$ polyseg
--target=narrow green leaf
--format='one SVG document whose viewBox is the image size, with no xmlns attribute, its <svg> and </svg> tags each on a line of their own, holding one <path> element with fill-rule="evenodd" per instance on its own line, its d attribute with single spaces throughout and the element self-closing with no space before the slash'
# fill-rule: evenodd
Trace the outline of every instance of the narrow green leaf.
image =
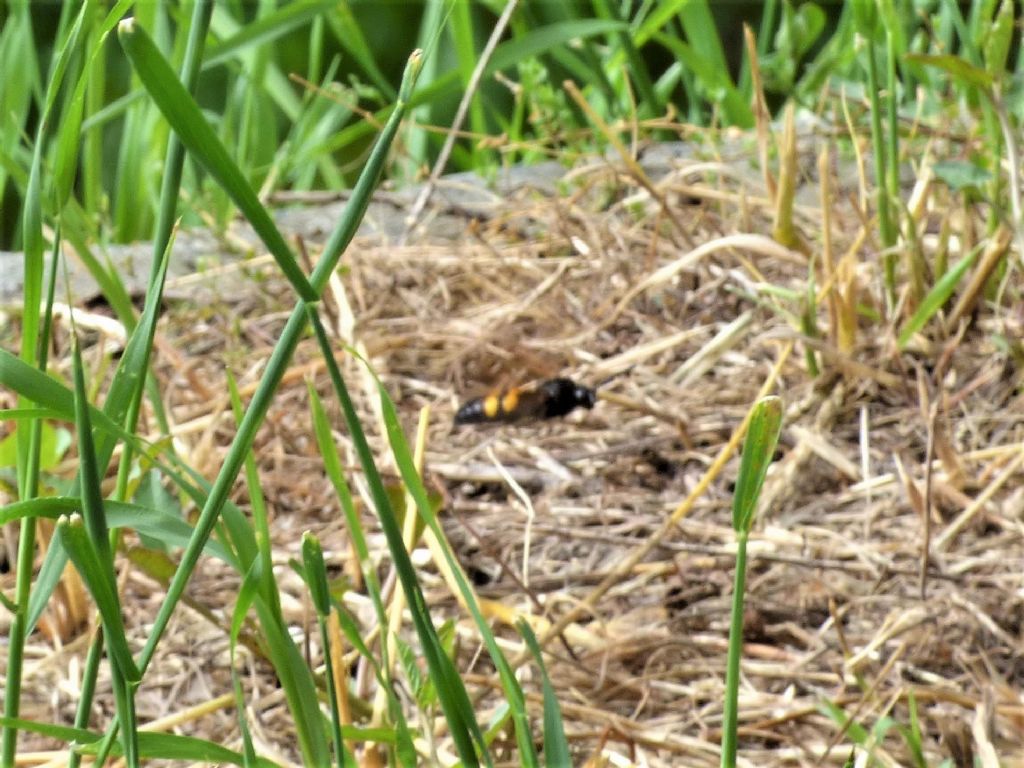
<svg viewBox="0 0 1024 768">
<path fill-rule="evenodd" d="M 144 670 L 152 660 L 156 649 L 202 551 L 224 508 L 238 472 L 251 445 L 306 325 L 306 304 L 301 302 L 295 308 L 267 365 L 266 373 L 249 404 L 228 454 L 205 500 L 192 538 L 181 559 L 181 564 L 168 588 L 167 597 L 161 606 L 146 644 L 140 655 L 140 665 Z M 406 108 L 420 64 L 419 53 L 411 56 L 403 78 L 399 101 L 373 149 L 353 192 L 352 198 L 313 273 L 312 284 L 320 292 L 334 270 L 342 253 L 352 238 L 365 211 Z M 295 664 L 302 665 L 301 654 L 295 653 Z"/>
<path fill-rule="evenodd" d="M 214 742 L 184 735 L 143 731 L 139 733 L 139 745 L 140 757 L 149 760 L 181 761 L 211 764 L 247 765 L 242 754 Z M 255 763 L 249 764 L 256 768 L 280 768 L 280 764 L 274 762 L 266 758 L 257 757 Z M 85 754 L 97 754 L 97 745 L 89 745 L 80 749 Z M 115 756 L 120 754 L 116 748 L 112 752 Z"/>
<path fill-rule="evenodd" d="M 337 5 L 334 12 L 325 16 L 326 20 L 339 44 L 351 55 L 374 85 L 384 96 L 386 100 L 394 100 L 396 96 L 393 84 L 380 68 L 375 54 L 357 22 L 350 3 L 342 3 Z"/>
<path fill-rule="evenodd" d="M 987 33 L 983 38 L 983 56 L 987 73 L 996 81 L 1004 79 L 1006 75 L 1006 66 L 1013 39 L 1015 22 L 1014 4 L 1012 0 L 1003 0 Z"/>
<path fill-rule="evenodd" d="M 260 16 L 249 23 L 239 25 L 237 33 L 219 43 L 210 47 L 203 63 L 204 69 L 219 65 L 237 56 L 241 51 L 266 45 L 279 39 L 336 5 L 336 0 L 299 0 L 282 6 Z"/>
<path fill-rule="evenodd" d="M 434 682 L 444 714 L 461 760 L 469 766 L 478 765 L 477 747 L 486 763 L 490 764 L 490 759 L 471 704 L 461 680 L 451 661 L 443 653 L 413 565 L 406 550 L 399 525 L 354 406 L 338 367 L 330 341 L 319 318 L 311 305 L 307 310 L 336 395 L 339 401 L 372 497 L 376 513 L 386 540 L 399 581 L 405 594 L 412 619 L 430 675 Z"/>
<path fill-rule="evenodd" d="M 120 502 L 108 499 L 103 502 L 105 519 L 110 529 L 126 528 L 138 531 L 170 547 L 184 547 L 194 531 L 188 522 L 170 512 L 141 504 Z M 83 507 L 80 497 L 57 496 L 39 498 L 8 504 L 0 509 L 0 525 L 28 517 L 38 517 L 56 520 L 62 515 L 67 515 L 78 511 Z M 236 562 L 218 541 L 208 541 L 204 551 L 233 567 Z"/>
<path fill-rule="evenodd" d="M 514 66 L 523 60 L 535 57 L 564 45 L 572 41 L 619 31 L 628 31 L 628 26 L 623 22 L 612 20 L 590 19 L 582 19 L 554 23 L 529 32 L 524 35 L 502 43 L 495 49 L 494 54 L 486 68 L 486 73 L 490 74 Z"/>
<path fill-rule="evenodd" d="M 162 55 L 141 27 L 130 18 L 119 25 L 119 37 L 123 47 L 145 87 L 185 146 L 222 186 L 252 225 L 289 281 L 303 300 L 314 303 L 318 296 L 302 271 L 269 214 L 202 114 L 198 106 L 182 85 Z"/>
<path fill-rule="evenodd" d="M 88 744 L 97 740 L 101 737 L 92 731 L 49 723 L 43 723 L 17 718 L 0 717 L 0 726 L 16 728 L 17 730 L 39 734 L 56 740 L 69 743 Z"/>
<path fill-rule="evenodd" d="M 288 630 L 288 625 L 282 613 L 278 588 L 273 569 L 268 517 L 254 454 L 250 447 L 245 456 L 246 485 L 252 509 L 252 524 L 240 518 L 236 523 L 242 529 L 235 532 L 233 539 L 255 538 L 257 550 L 255 557 L 242 563 L 245 571 L 241 594 L 235 608 L 232 629 L 233 645 L 250 604 L 256 609 L 267 653 L 283 689 L 295 724 L 297 739 L 306 764 L 325 765 L 329 762 L 329 752 L 312 673 L 299 652 Z M 233 379 L 229 375 L 229 388 L 236 421 L 242 420 L 242 403 Z M 240 720 L 241 727 L 245 729 L 247 724 Z"/>
<path fill-rule="evenodd" d="M 110 564 L 109 577 L 112 585 L 114 581 L 113 560 L 103 508 L 102 494 L 100 486 L 101 479 L 106 473 L 106 466 L 98 466 L 93 437 L 82 361 L 77 335 L 72 335 L 73 368 L 75 389 L 75 413 L 82 492 L 82 516 L 100 562 Z"/>
<path fill-rule="evenodd" d="M 572 764 L 572 759 L 564 728 L 563 720 L 558 699 L 547 672 L 541 648 L 529 624 L 521 619 L 517 626 L 537 664 L 541 674 L 544 703 L 543 722 L 544 761 L 547 766 L 568 766 Z"/>
<path fill-rule="evenodd" d="M 41 470 L 46 471 L 52 470 L 63 458 L 71 444 L 70 432 L 62 427 L 58 428 L 48 421 L 41 421 L 39 465 Z M 16 463 L 16 433 L 12 432 L 0 441 L 0 467 L 14 467 Z M 42 409 L 29 409 L 26 417 L 32 420 L 48 418 L 49 412 Z M 8 411 L 0 411 L 0 419 L 13 418 L 6 415 Z"/>
<path fill-rule="evenodd" d="M 911 53 L 904 56 L 906 61 L 936 68 L 941 70 L 965 84 L 984 89 L 991 88 L 993 81 L 992 75 L 984 69 L 974 66 L 964 59 L 957 56 L 947 54 L 939 55 Z"/>
<path fill-rule="evenodd" d="M 520 763 L 529 766 L 538 765 L 525 707 L 525 698 L 507 660 L 499 647 L 466 579 L 450 548 L 432 507 L 421 478 L 417 472 L 394 405 L 382 383 L 378 379 L 377 384 L 387 436 L 399 472 L 421 516 L 441 544 L 442 551 L 458 585 L 464 601 L 473 617 L 499 675 L 506 697 L 512 709 Z M 458 698 L 464 697 L 464 687 Z M 474 719 L 473 726 L 478 729 Z"/>
<path fill-rule="evenodd" d="M 868 740 L 869 735 L 863 725 L 851 719 L 847 712 L 838 705 L 826 699 L 819 707 L 820 711 L 836 723 L 848 736 L 851 741 L 859 745 L 864 745 Z"/>
<path fill-rule="evenodd" d="M 301 549 L 305 578 L 314 610 L 321 616 L 326 617 L 330 612 L 330 597 L 322 548 L 318 538 L 307 530 L 302 537 Z"/>
<path fill-rule="evenodd" d="M 700 54 L 688 44 L 672 36 L 659 33 L 653 38 L 685 64 L 687 69 L 695 76 L 707 100 L 722 107 L 729 122 L 744 127 L 753 125 L 753 115 L 738 88 L 732 83 L 727 70 L 719 70 L 708 60 L 702 58 Z"/>
<path fill-rule="evenodd" d="M 918 308 L 904 326 L 897 340 L 898 348 L 902 351 L 911 339 L 946 302 L 954 292 L 961 279 L 974 262 L 980 252 L 981 248 L 977 247 L 960 259 L 954 267 L 941 277 L 928 293 Z"/>
<path fill-rule="evenodd" d="M 734 531 L 748 532 L 753 521 L 753 515 L 768 468 L 772 460 L 781 430 L 782 420 L 782 400 L 771 395 L 756 402 L 744 442 L 739 472 L 734 492 L 733 515 Z"/>
<path fill-rule="evenodd" d="M 140 671 L 135 664 L 128 646 L 115 583 L 109 575 L 109 564 L 105 564 L 99 559 L 86 532 L 81 515 L 75 514 L 70 517 L 64 516 L 58 519 L 56 530 L 63 547 L 86 584 L 100 614 L 103 624 L 108 651 L 121 676 L 132 685 L 141 679 Z"/>
<path fill-rule="evenodd" d="M 933 162 L 932 168 L 936 176 L 954 191 L 960 191 L 966 189 L 982 189 L 993 180 L 993 175 L 989 170 L 971 162 L 954 160 Z"/>
</svg>

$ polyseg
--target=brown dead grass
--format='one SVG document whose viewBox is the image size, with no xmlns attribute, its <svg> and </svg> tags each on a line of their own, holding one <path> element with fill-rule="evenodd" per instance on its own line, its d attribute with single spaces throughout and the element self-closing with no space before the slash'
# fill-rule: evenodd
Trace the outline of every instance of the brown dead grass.
<svg viewBox="0 0 1024 768">
<path fill-rule="evenodd" d="M 892 329 L 862 319 L 853 355 L 838 353 L 824 300 L 820 305 L 819 378 L 809 377 L 794 317 L 800 304 L 765 293 L 766 284 L 806 295 L 807 259 L 755 234 L 772 231 L 768 197 L 737 158 L 698 167 L 690 160 L 654 180 L 672 215 L 620 167 L 597 161 L 569 172 L 561 195 L 520 189 L 464 225 L 459 239 L 424 238 L 405 246 L 370 238 L 352 248 L 326 306 L 339 333 L 365 350 L 413 429 L 419 409 L 431 409 L 425 459 L 427 482 L 444 492 L 447 535 L 483 598 L 501 603 L 490 612 L 515 657 L 517 636 L 502 618 L 529 615 L 540 631 L 576 608 L 578 615 L 546 649 L 577 760 L 592 765 L 717 766 L 733 559 L 730 488 L 736 459 L 695 495 L 775 366 L 787 411 L 782 440 L 750 547 L 740 745 L 747 766 L 841 765 L 850 754 L 850 736 L 821 712 L 832 701 L 867 729 L 887 715 L 907 727 L 910 697 L 916 701 L 928 764 L 952 757 L 959 766 L 991 749 L 1007 765 L 1024 765 L 1024 424 L 1018 363 L 998 342 L 1021 338 L 1022 315 L 981 309 L 962 333 L 921 338 L 911 353 L 895 354 Z M 245 265 L 261 279 L 217 277 L 215 302 L 172 304 L 158 344 L 160 378 L 183 457 L 211 478 L 233 433 L 222 370 L 228 366 L 251 393 L 290 307 L 287 286 L 258 258 Z M 310 375 L 330 400 L 313 341 L 304 342 L 255 446 L 269 503 L 286 612 L 298 630 L 314 631 L 301 583 L 286 566 L 306 529 L 317 532 L 337 568 L 347 568 L 348 539 L 313 441 L 303 381 Z M 230 701 L 225 630 L 238 581 L 215 563 L 204 563 L 189 595 L 195 607 L 179 610 L 139 696 L 141 718 L 183 717 L 179 730 L 233 743 L 237 737 Z M 494 428 L 451 428 L 458 400 L 501 386 L 556 375 L 603 387 L 597 407 L 559 421 Z M 460 662 L 485 721 L 501 697 L 471 625 L 425 555 L 422 580 L 437 617 L 459 616 Z M 267 756 L 296 760 L 287 711 L 266 666 L 250 658 L 246 680 L 257 742 Z M 65 719 L 74 707 L 71 660 L 83 652 L 78 641 L 60 651 L 39 647 L 29 679 L 41 694 L 28 717 Z M 845 179 L 833 179 L 832 248 L 841 255 L 857 242 L 861 225 Z M 132 623 L 142 637 L 162 593 L 142 575 L 125 572 Z M 878 306 L 878 262 L 869 238 L 850 253 L 859 301 Z M 353 359 L 338 352 L 369 429 L 379 435 L 372 389 Z M 881 765 L 909 765 L 907 746 L 891 731 L 873 753 Z M 822 210 L 798 205 L 795 218 L 806 243 L 821 243 Z M 527 665 L 522 676 L 535 712 L 540 712 L 538 675 Z M 928 515 L 931 552 L 924 583 L 920 575 Z M 354 692 L 373 700 L 368 674 L 361 670 Z M 942 223 L 938 197 L 921 225 Z M 383 539 L 373 539 L 387 573 Z M 97 723 L 111 714 L 100 700 Z"/>
</svg>

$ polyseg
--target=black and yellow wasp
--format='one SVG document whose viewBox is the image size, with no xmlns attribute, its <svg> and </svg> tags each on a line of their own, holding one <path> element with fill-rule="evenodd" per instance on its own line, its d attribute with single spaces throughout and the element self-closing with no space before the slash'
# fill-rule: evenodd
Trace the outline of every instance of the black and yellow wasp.
<svg viewBox="0 0 1024 768">
<path fill-rule="evenodd" d="M 454 417 L 454 425 L 497 423 L 508 423 L 531 420 L 549 419 L 564 416 L 579 407 L 592 409 L 597 401 L 597 391 L 566 378 L 554 378 L 504 390 L 468 401 L 459 408 Z"/>
</svg>

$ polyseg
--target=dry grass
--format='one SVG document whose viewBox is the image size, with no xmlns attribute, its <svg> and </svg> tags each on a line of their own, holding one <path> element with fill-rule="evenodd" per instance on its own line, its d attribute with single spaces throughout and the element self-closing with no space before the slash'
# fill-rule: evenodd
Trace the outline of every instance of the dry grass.
<svg viewBox="0 0 1024 768">
<path fill-rule="evenodd" d="M 560 194 L 520 188 L 467 216 L 455 205 L 446 212 L 463 223 L 453 238 L 362 239 L 326 304 L 340 334 L 364 348 L 414 429 L 418 410 L 430 407 L 426 460 L 427 481 L 444 492 L 447 533 L 482 597 L 500 602 L 508 612 L 555 621 L 582 606 L 548 661 L 580 764 L 717 766 L 732 571 L 731 483 L 736 459 L 691 499 L 775 366 L 787 410 L 779 460 L 770 473 L 761 517 L 751 540 L 746 647 L 740 696 L 741 756 L 748 766 L 839 765 L 850 755 L 849 738 L 819 710 L 828 699 L 869 728 L 886 715 L 907 726 L 909 697 L 917 701 L 928 765 L 950 756 L 960 766 L 992 749 L 1008 765 L 1024 765 L 1024 416 L 1018 363 L 995 342 L 1022 337 L 1022 315 L 981 309 L 960 333 L 922 340 L 911 354 L 895 354 L 892 330 L 863 319 L 853 354 L 844 355 L 829 335 L 814 343 L 824 373 L 809 377 L 797 324 L 798 304 L 768 295 L 766 285 L 806 294 L 807 259 L 760 236 L 773 228 L 769 196 L 737 156 L 720 163 L 681 161 L 652 179 L 671 216 L 642 184 L 612 163 L 595 162 L 568 172 Z M 289 309 L 286 286 L 256 259 L 245 266 L 261 279 L 217 277 L 215 302 L 172 304 L 158 344 L 159 373 L 183 456 L 212 478 L 233 432 L 223 377 L 226 364 L 245 386 L 254 384 Z M 275 534 L 286 614 L 307 631 L 312 628 L 301 584 L 285 564 L 306 528 L 320 535 L 334 565 L 344 569 L 349 551 L 340 513 L 316 454 L 303 383 L 308 375 L 325 384 L 312 339 L 303 344 L 256 444 Z M 180 610 L 139 696 L 142 719 L 180 714 L 211 699 L 220 706 L 183 729 L 231 743 L 235 729 L 228 693 L 225 631 L 193 608 Z M 558 421 L 496 428 L 451 428 L 457 401 L 498 386 L 556 375 L 603 387 L 597 408 Z M 878 263 L 843 179 L 832 179 L 831 248 L 844 255 L 861 304 L 877 304 Z M 268 755 L 294 759 L 284 701 L 262 664 L 251 662 L 253 734 Z M 75 702 L 68 679 L 80 641 L 56 653 L 38 647 L 29 679 L 38 692 L 36 717 L 67 716 Z M 461 622 L 461 661 L 485 719 L 500 695 L 468 621 Z M 217 564 L 207 563 L 189 595 L 222 625 L 236 586 Z M 161 593 L 145 576 L 125 572 L 133 623 L 141 637 Z M 425 556 L 423 582 L 438 617 L 457 614 L 457 604 Z M 376 419 L 372 391 L 352 359 L 343 362 L 371 431 Z M 813 202 L 794 211 L 804 242 L 820 245 L 823 211 Z M 892 732 L 874 752 L 881 765 L 910 764 L 905 744 Z M 926 580 L 921 577 L 925 536 L 932 542 Z M 534 672 L 524 670 L 527 691 L 539 691 Z M 818 274 L 823 296 L 837 283 Z M 944 215 L 937 201 L 922 223 Z M 824 302 L 818 324 L 830 328 Z"/>
</svg>

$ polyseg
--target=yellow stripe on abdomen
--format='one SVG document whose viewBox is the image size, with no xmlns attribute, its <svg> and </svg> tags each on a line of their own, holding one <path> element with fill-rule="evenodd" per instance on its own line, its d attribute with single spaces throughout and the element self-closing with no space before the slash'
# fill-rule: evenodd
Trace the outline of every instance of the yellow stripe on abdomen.
<svg viewBox="0 0 1024 768">
<path fill-rule="evenodd" d="M 515 413 L 516 410 L 519 405 L 519 392 L 515 388 L 505 393 L 501 399 L 501 410 L 503 415 L 510 416 Z"/>
<path fill-rule="evenodd" d="M 483 415 L 488 419 L 493 419 L 499 416 L 502 405 L 502 400 L 496 395 L 489 395 L 483 400 L 482 407 Z"/>
</svg>

